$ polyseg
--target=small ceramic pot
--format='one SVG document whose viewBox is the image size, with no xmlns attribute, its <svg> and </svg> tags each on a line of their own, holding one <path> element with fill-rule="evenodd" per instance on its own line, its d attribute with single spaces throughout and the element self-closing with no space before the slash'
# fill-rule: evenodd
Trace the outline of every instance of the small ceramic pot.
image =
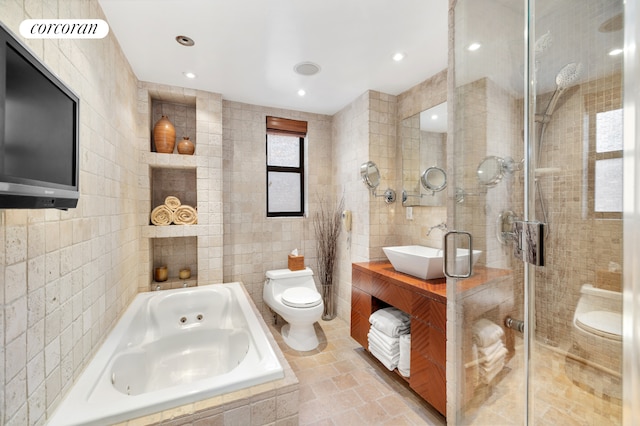
<svg viewBox="0 0 640 426">
<path fill-rule="evenodd" d="M 177 150 L 179 154 L 188 155 L 193 155 L 195 151 L 195 146 L 193 142 L 189 140 L 189 136 L 185 136 L 178 144 L 177 146 Z"/>
<path fill-rule="evenodd" d="M 157 282 L 163 282 L 167 280 L 168 278 L 168 270 L 167 266 L 162 266 L 154 269 L 154 280 Z"/>
<path fill-rule="evenodd" d="M 191 276 L 191 272 L 189 268 L 184 268 L 179 271 L 179 278 L 183 280 L 185 279 L 189 279 Z"/>
</svg>

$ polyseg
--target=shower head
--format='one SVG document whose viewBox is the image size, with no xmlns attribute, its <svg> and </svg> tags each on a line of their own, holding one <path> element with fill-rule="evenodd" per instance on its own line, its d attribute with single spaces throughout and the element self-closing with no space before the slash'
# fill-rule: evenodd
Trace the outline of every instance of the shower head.
<svg viewBox="0 0 640 426">
<path fill-rule="evenodd" d="M 572 62 L 564 66 L 558 73 L 556 77 L 556 84 L 558 88 L 567 88 L 577 81 L 581 76 L 583 67 L 581 63 Z"/>
<path fill-rule="evenodd" d="M 572 62 L 566 65 L 560 70 L 556 76 L 556 89 L 553 94 L 541 119 L 541 121 L 548 122 L 556 107 L 558 101 L 563 92 L 577 81 L 581 76 L 583 67 L 581 63 Z"/>
</svg>

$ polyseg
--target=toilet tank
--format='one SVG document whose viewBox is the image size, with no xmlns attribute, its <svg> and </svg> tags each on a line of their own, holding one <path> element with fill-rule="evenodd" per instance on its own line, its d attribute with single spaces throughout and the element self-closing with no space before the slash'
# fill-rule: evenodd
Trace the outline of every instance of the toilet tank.
<svg viewBox="0 0 640 426">
<path fill-rule="evenodd" d="M 304 270 L 292 271 L 288 269 L 271 270 L 266 272 L 266 278 L 277 287 L 285 288 L 294 287 L 306 287 L 316 289 L 314 280 L 313 279 L 313 271 L 307 266 Z"/>
</svg>

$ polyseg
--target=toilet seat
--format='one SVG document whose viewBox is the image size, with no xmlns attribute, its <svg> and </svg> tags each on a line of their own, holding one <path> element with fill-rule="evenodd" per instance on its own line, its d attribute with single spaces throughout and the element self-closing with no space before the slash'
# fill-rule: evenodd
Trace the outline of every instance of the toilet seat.
<svg viewBox="0 0 640 426">
<path fill-rule="evenodd" d="M 614 340 L 621 341 L 622 339 L 622 321 L 621 314 L 608 311 L 591 311 L 582 313 L 576 316 L 576 325 L 588 332 L 596 335 Z"/>
<path fill-rule="evenodd" d="M 295 308 L 308 308 L 316 306 L 320 304 L 322 300 L 320 295 L 318 292 L 305 287 L 293 287 L 285 290 L 282 294 L 282 301 L 284 305 Z"/>
</svg>

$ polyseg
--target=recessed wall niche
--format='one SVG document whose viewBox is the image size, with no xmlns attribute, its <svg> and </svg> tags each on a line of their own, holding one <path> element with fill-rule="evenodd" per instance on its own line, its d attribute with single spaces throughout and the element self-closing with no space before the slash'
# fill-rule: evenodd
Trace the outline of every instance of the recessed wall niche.
<svg viewBox="0 0 640 426">
<path fill-rule="evenodd" d="M 163 243 L 182 248 L 179 256 L 186 256 L 180 263 L 191 266 L 192 279 L 186 285 L 213 284 L 223 282 L 222 225 L 222 168 L 222 95 L 214 93 L 141 81 L 138 85 L 137 119 L 141 125 L 137 127 L 140 156 L 139 197 L 143 204 L 139 218 L 143 242 L 141 246 L 141 259 L 143 266 L 139 272 L 139 292 L 184 286 L 184 281 L 175 279 L 183 265 L 166 260 L 169 267 L 169 281 L 157 284 L 154 280 L 154 269 L 164 259 Z M 177 142 L 186 136 L 195 141 L 196 149 L 195 155 L 181 155 L 177 153 L 169 154 L 152 152 L 153 128 L 163 113 L 168 115 L 176 130 Z M 197 208 L 197 224 L 156 226 L 150 223 L 150 214 L 154 208 L 163 204 L 168 195 L 177 197 L 182 204 Z M 179 242 L 179 238 L 191 238 L 187 246 Z"/>
<path fill-rule="evenodd" d="M 153 127 L 158 120 L 164 115 L 170 120 L 176 130 L 176 144 L 174 148 L 174 154 L 177 154 L 177 143 L 186 136 L 195 144 L 197 143 L 196 138 L 196 105 L 191 105 L 164 101 L 151 98 L 152 109 L 151 118 L 151 151 L 155 152 L 155 145 L 153 142 Z"/>
<path fill-rule="evenodd" d="M 188 205 L 195 208 L 197 207 L 197 192 L 196 169 L 152 167 L 150 169 L 151 177 L 151 210 L 164 203 L 166 197 L 171 196 L 177 197 L 183 205 Z"/>
<path fill-rule="evenodd" d="M 189 268 L 191 271 L 191 278 L 187 282 L 196 280 L 198 268 L 197 263 L 197 237 L 176 237 L 172 238 L 160 238 L 152 239 L 153 267 L 155 268 L 166 265 L 168 269 L 168 282 L 171 287 L 175 287 L 176 283 L 178 287 L 182 286 L 183 280 L 178 280 L 179 271 L 184 268 Z M 163 283 L 153 283 L 163 285 Z"/>
</svg>

